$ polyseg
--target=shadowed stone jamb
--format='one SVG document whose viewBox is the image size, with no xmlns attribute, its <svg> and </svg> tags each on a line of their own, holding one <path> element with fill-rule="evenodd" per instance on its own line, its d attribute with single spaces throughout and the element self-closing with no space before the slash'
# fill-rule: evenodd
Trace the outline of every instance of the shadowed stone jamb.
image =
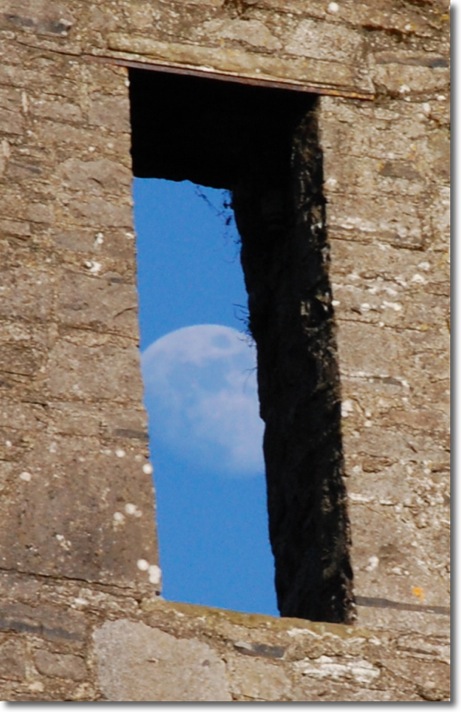
<svg viewBox="0 0 461 712">
<path fill-rule="evenodd" d="M 258 378 L 262 417 L 266 424 L 264 443 L 267 479 L 270 534 L 276 565 L 276 588 L 281 614 L 318 620 L 349 621 L 353 616 L 352 571 L 349 558 L 350 532 L 346 503 L 340 417 L 340 390 L 331 289 L 328 274 L 329 258 L 323 185 L 322 154 L 318 141 L 316 106 L 315 102 L 297 120 L 290 131 L 271 153 L 267 162 L 263 152 L 253 154 L 252 161 L 233 194 L 237 222 L 242 238 L 242 263 L 249 296 L 249 325 L 258 348 Z"/>
</svg>

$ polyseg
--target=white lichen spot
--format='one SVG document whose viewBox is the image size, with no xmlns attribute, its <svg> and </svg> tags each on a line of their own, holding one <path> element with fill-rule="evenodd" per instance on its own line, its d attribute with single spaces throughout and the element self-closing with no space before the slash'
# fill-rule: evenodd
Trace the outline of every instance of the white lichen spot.
<svg viewBox="0 0 461 712">
<path fill-rule="evenodd" d="M 8 159 L 10 156 L 11 152 L 10 145 L 7 139 L 3 139 L 1 144 L 2 150 L 2 154 L 4 158 L 4 159 Z"/>
<path fill-rule="evenodd" d="M 446 96 L 444 95 L 438 95 L 437 97 L 437 101 L 444 101 L 446 100 Z"/>
<path fill-rule="evenodd" d="M 408 85 L 404 84 L 403 84 L 399 87 L 399 91 L 402 95 L 403 94 L 410 92 L 410 88 Z"/>
<path fill-rule="evenodd" d="M 139 559 L 137 562 L 137 568 L 141 571 L 148 571 L 149 569 L 149 564 L 147 560 L 143 559 Z"/>
<path fill-rule="evenodd" d="M 376 667 L 366 660 L 357 660 L 345 662 L 339 662 L 335 659 L 326 655 L 322 655 L 313 661 L 307 660 L 295 661 L 294 666 L 304 675 L 316 678 L 330 678 L 334 680 L 347 679 L 353 678 L 360 683 L 369 683 L 380 676 L 380 670 Z"/>
<path fill-rule="evenodd" d="M 19 475 L 19 477 L 20 479 L 26 482 L 28 482 L 31 480 L 32 476 L 29 472 L 25 471 Z"/>
<path fill-rule="evenodd" d="M 125 511 L 128 515 L 137 517 L 138 518 L 142 516 L 142 513 L 135 504 L 131 503 L 127 503 L 125 506 Z"/>
<path fill-rule="evenodd" d="M 306 636 L 317 638 L 321 637 L 320 635 L 316 633 L 312 630 L 299 628 L 295 628 L 287 630 L 287 635 L 290 637 L 308 637 Z"/>
<path fill-rule="evenodd" d="M 368 643 L 378 646 L 382 646 L 382 642 L 379 638 L 373 637 L 372 638 L 368 638 Z"/>
<path fill-rule="evenodd" d="M 125 237 L 130 240 L 134 240 L 135 236 L 133 232 L 129 231 L 126 231 L 125 233 Z"/>
<path fill-rule="evenodd" d="M 423 111 L 426 115 L 430 115 L 431 111 L 431 107 L 430 103 L 426 102 L 422 105 Z"/>
<path fill-rule="evenodd" d="M 359 493 L 350 493 L 349 495 L 349 499 L 354 502 L 359 503 L 369 503 L 373 501 L 373 498 Z"/>
<path fill-rule="evenodd" d="M 93 146 L 89 146 L 88 149 L 89 152 L 92 153 L 96 151 L 96 148 Z"/>
<path fill-rule="evenodd" d="M 52 442 L 49 447 L 48 449 L 50 453 L 56 453 L 58 449 L 58 446 L 56 442 Z"/>
<path fill-rule="evenodd" d="M 59 543 L 62 548 L 67 551 L 70 550 L 71 546 L 71 542 L 69 540 L 65 539 L 64 535 L 60 534 L 56 534 L 55 537 L 56 539 Z"/>
<path fill-rule="evenodd" d="M 43 692 L 45 688 L 44 687 L 43 683 L 39 681 L 34 681 L 29 684 L 28 685 L 28 689 L 33 692 Z"/>
<path fill-rule="evenodd" d="M 147 475 L 152 475 L 153 473 L 153 468 L 152 464 L 148 462 L 143 464 L 142 469 L 143 473 Z"/>
<path fill-rule="evenodd" d="M 102 232 L 98 232 L 95 237 L 94 244 L 95 246 L 99 246 L 103 244 L 104 240 L 104 235 Z"/>
<path fill-rule="evenodd" d="M 85 606 L 89 604 L 89 601 L 86 599 L 80 597 L 76 597 L 74 600 L 75 607 L 76 606 L 81 607 Z"/>
<path fill-rule="evenodd" d="M 339 11 L 339 7 L 338 3 L 334 2 L 330 2 L 328 6 L 327 11 L 332 14 L 338 13 Z"/>
<path fill-rule="evenodd" d="M 252 653 L 253 652 L 253 648 L 251 644 L 246 641 L 242 640 L 237 640 L 233 642 L 234 647 L 240 650 L 248 651 Z"/>
<path fill-rule="evenodd" d="M 343 418 L 347 418 L 354 410 L 354 406 L 352 401 L 350 400 L 346 400 L 341 403 L 341 414 Z"/>
<path fill-rule="evenodd" d="M 84 266 L 88 269 L 91 274 L 97 274 L 101 271 L 102 267 L 102 264 L 94 260 L 87 260 L 89 261 L 85 261 Z"/>
<path fill-rule="evenodd" d="M 371 683 L 374 680 L 380 676 L 380 670 L 376 667 L 372 665 L 369 661 L 365 660 L 358 660 L 350 665 L 352 674 L 355 679 L 358 683 L 365 684 Z"/>
<path fill-rule="evenodd" d="M 12 441 L 8 440 L 6 440 L 5 443 L 6 448 L 11 448 L 13 444 Z"/>
<path fill-rule="evenodd" d="M 426 261 L 419 262 L 417 266 L 422 270 L 426 271 L 430 270 L 430 263 Z"/>
<path fill-rule="evenodd" d="M 360 309 L 362 312 L 366 312 L 370 310 L 371 308 L 370 304 L 368 303 L 363 303 L 360 305 Z"/>
<path fill-rule="evenodd" d="M 21 101 L 22 107 L 24 114 L 28 114 L 29 109 L 29 105 L 27 93 L 24 90 L 21 95 Z"/>
<path fill-rule="evenodd" d="M 332 301 L 332 305 L 333 307 L 337 307 L 342 303 L 339 300 L 333 299 Z"/>
<path fill-rule="evenodd" d="M 114 511 L 113 517 L 114 523 L 121 524 L 125 521 L 125 516 L 122 512 L 116 511 L 115 513 Z"/>
<path fill-rule="evenodd" d="M 365 571 L 370 572 L 371 572 L 377 569 L 379 564 L 379 558 L 375 555 L 373 555 L 369 558 L 367 566 L 365 567 Z"/>
<path fill-rule="evenodd" d="M 412 277 L 411 282 L 413 282 L 419 284 L 426 284 L 427 282 L 427 280 L 421 275 L 417 273 Z"/>
<path fill-rule="evenodd" d="M 336 178 L 332 177 L 330 177 L 325 181 L 325 185 L 332 188 L 336 186 L 338 182 Z"/>
<path fill-rule="evenodd" d="M 402 305 L 398 303 L 389 302 L 384 300 L 381 307 L 391 309 L 397 312 L 401 311 L 402 309 Z"/>
<path fill-rule="evenodd" d="M 151 584 L 156 585 L 160 583 L 161 579 L 161 570 L 159 566 L 154 564 L 155 565 L 149 565 L 148 569 L 148 573 L 149 581 Z"/>
<path fill-rule="evenodd" d="M 115 451 L 115 455 L 119 458 L 121 458 L 125 457 L 126 453 L 125 450 L 121 449 L 122 448 L 118 448 Z"/>
<path fill-rule="evenodd" d="M 364 425 L 364 426 L 368 428 L 373 426 L 371 425 L 373 424 L 371 420 L 365 420 Z"/>
</svg>

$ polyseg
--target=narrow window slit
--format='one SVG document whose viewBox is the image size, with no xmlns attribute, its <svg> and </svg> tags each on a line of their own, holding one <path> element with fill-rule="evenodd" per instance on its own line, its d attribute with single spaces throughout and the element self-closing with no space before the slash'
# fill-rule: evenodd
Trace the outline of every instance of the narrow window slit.
<svg viewBox="0 0 461 712">
<path fill-rule="evenodd" d="M 261 416 L 265 423 L 264 447 L 270 539 L 275 561 L 275 582 L 280 615 L 344 623 L 353 619 L 352 571 L 350 564 L 350 531 L 344 482 L 340 413 L 340 390 L 331 289 L 328 274 L 329 255 L 323 189 L 322 155 L 317 128 L 317 98 L 308 94 L 132 69 L 130 75 L 133 168 L 135 176 L 189 181 L 231 191 L 237 227 L 241 238 L 241 260 L 248 297 L 249 328 L 257 347 L 257 374 Z"/>
</svg>

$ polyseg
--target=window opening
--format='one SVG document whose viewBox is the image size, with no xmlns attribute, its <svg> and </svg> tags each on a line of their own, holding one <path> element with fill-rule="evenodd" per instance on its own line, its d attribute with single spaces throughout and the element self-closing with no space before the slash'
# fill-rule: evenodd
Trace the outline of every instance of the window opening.
<svg viewBox="0 0 461 712">
<path fill-rule="evenodd" d="M 245 331 L 244 318 L 245 290 L 238 258 L 238 238 L 226 192 L 182 182 L 148 179 L 134 179 L 134 197 L 137 244 L 142 363 L 157 500 L 157 521 L 163 578 L 163 594 L 167 599 L 253 612 L 277 615 L 273 582 L 274 568 L 269 543 L 262 443 L 263 425 L 258 413 L 255 349 Z"/>
<path fill-rule="evenodd" d="M 343 622 L 353 619 L 352 571 L 350 564 L 350 531 L 343 475 L 344 468 L 340 424 L 340 390 L 331 289 L 328 275 L 329 253 L 326 227 L 322 159 L 317 123 L 317 98 L 306 93 L 248 86 L 132 69 L 130 75 L 133 168 L 135 176 L 191 181 L 205 186 L 230 190 L 241 243 L 241 260 L 248 298 L 249 328 L 257 346 L 257 372 L 260 413 L 265 422 L 264 447 L 270 539 L 275 561 L 275 581 L 280 615 Z"/>
</svg>

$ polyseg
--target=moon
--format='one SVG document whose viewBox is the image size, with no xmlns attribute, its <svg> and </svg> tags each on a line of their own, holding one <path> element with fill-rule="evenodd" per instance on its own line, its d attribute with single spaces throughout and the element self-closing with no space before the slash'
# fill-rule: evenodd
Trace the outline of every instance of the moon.
<svg viewBox="0 0 461 712">
<path fill-rule="evenodd" d="M 237 329 L 217 324 L 200 324 L 182 328 L 167 334 L 147 347 L 141 357 L 146 403 L 149 414 L 151 439 L 154 459 L 156 442 L 178 457 L 201 467 L 204 471 L 236 477 L 256 476 L 264 472 L 262 449 L 263 423 L 259 416 L 256 376 L 256 351 Z"/>
</svg>

